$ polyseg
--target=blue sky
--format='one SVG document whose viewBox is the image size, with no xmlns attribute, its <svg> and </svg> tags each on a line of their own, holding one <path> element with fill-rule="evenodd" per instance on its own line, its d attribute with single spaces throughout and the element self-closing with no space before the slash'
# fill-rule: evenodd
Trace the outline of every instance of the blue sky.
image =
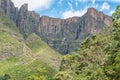
<svg viewBox="0 0 120 80">
<path fill-rule="evenodd" d="M 27 3 L 28 3 L 29 7 L 29 10 L 33 10 L 40 14 L 40 16 L 46 16 L 44 15 L 57 18 L 67 18 L 75 16 L 82 16 L 85 12 L 86 14 L 87 8 L 92 7 L 98 10 L 99 11 L 103 11 L 105 14 L 110 15 L 115 11 L 116 6 L 120 4 L 120 0 L 12 0 L 15 4 L 15 6 L 20 7 L 22 4 Z"/>
</svg>

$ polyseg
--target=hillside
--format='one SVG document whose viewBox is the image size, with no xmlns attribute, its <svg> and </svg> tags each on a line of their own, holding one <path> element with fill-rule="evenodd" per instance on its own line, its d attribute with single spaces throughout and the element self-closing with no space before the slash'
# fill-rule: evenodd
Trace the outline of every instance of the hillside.
<svg viewBox="0 0 120 80">
<path fill-rule="evenodd" d="M 60 64 L 61 55 L 52 49 L 43 41 L 35 34 L 34 33 L 32 34 L 25 40 L 22 35 L 19 31 L 17 27 L 15 26 L 14 22 L 9 19 L 2 13 L 0 13 L 0 48 L 0 79 L 4 80 L 5 76 L 10 76 L 10 80 L 20 80 L 24 78 L 26 79 L 24 80 L 31 80 L 27 78 L 36 78 L 39 76 L 36 76 L 40 73 L 44 73 L 40 75 L 42 77 L 39 79 L 43 79 L 43 78 L 48 80 L 52 78 L 52 77 L 56 72 L 57 71 Z M 40 71 L 36 71 L 39 69 L 43 70 L 42 72 Z M 45 69 L 45 73 L 44 71 Z"/>
<path fill-rule="evenodd" d="M 59 69 L 60 61 L 62 56 L 57 52 L 51 48 L 50 48 L 48 44 L 41 40 L 39 36 L 38 36 L 34 33 L 30 35 L 29 35 L 27 39 L 26 38 L 26 43 L 28 47 L 32 50 L 33 56 L 36 58 L 34 59 L 39 59 L 43 62 L 47 64 L 47 65 L 56 68 L 54 69 Z"/>
<path fill-rule="evenodd" d="M 0 49 L 0 55 L 1 53 L 0 59 L 3 60 L 10 57 L 18 57 L 23 55 L 27 55 L 32 57 L 31 54 L 31 50 L 25 45 L 23 37 L 19 32 L 19 31 L 15 25 L 14 22 L 13 22 L 6 17 L 5 15 L 0 13 L 0 46 L 1 44 Z"/>
</svg>

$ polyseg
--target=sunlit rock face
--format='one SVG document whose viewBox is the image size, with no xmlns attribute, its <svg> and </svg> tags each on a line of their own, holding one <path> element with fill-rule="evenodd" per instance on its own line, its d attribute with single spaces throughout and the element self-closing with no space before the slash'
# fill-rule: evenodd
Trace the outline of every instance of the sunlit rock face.
<svg viewBox="0 0 120 80">
<path fill-rule="evenodd" d="M 28 11 L 28 6 L 27 4 L 23 4 L 19 10 L 17 9 L 11 1 L 12 0 L 0 0 L 0 11 L 6 15 L 9 18 L 15 22 L 17 27 L 18 27 L 20 31 L 24 36 L 26 38 L 29 34 L 34 33 L 35 33 L 41 37 L 41 39 L 42 39 L 47 43 L 53 48 L 59 52 L 65 54 L 70 53 L 77 50 L 80 46 L 81 41 L 87 37 L 93 34 L 101 33 L 104 29 L 105 26 L 109 26 L 112 20 L 111 17 L 108 16 L 103 14 L 102 12 L 99 12 L 93 8 L 88 8 L 88 10 L 83 16 L 79 17 L 74 17 L 66 19 L 52 18 L 53 17 L 44 16 L 40 17 L 38 14 L 33 11 Z"/>
<path fill-rule="evenodd" d="M 51 18 L 47 16 L 44 16 L 40 18 L 40 26 L 38 28 L 39 32 L 38 35 L 39 35 L 53 48 L 62 53 L 69 53 L 73 51 L 76 51 L 80 45 L 81 40 L 82 40 L 89 36 L 90 35 L 98 33 L 101 33 L 104 29 L 105 26 L 109 26 L 112 20 L 111 21 L 111 17 L 108 16 L 103 14 L 102 12 L 99 12 L 93 8 L 89 8 L 87 12 L 81 17 L 74 17 L 66 19 L 63 19 Z"/>
</svg>

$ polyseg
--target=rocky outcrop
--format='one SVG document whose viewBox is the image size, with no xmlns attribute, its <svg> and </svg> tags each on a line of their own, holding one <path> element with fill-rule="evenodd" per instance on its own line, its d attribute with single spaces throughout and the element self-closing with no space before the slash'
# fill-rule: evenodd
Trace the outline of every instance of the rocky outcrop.
<svg viewBox="0 0 120 80">
<path fill-rule="evenodd" d="M 16 22 L 18 12 L 18 8 L 14 7 L 13 1 L 12 3 L 11 0 L 0 0 L 0 12 L 1 10 L 4 14 L 5 12 L 5 15 L 15 22 Z"/>
<path fill-rule="evenodd" d="M 78 37 L 80 33 L 80 28 L 81 30 L 79 20 L 81 18 L 77 17 L 71 18 L 65 20 L 65 19 L 52 18 L 45 16 L 44 16 L 40 18 L 40 24 L 38 28 L 39 28 L 38 31 L 39 29 L 38 33 L 39 31 L 38 36 L 39 34 L 42 38 L 43 39 L 53 48 L 62 53 L 66 53 L 70 52 L 68 50 L 68 48 L 73 47 L 70 45 L 71 46 L 67 45 L 70 44 L 74 42 L 75 42 L 75 41 Z M 73 50 L 74 48 L 70 49 L 69 50 Z"/>
<path fill-rule="evenodd" d="M 24 4 L 24 6 L 23 4 L 18 12 L 18 15 L 17 19 L 16 24 L 20 31 L 24 36 L 25 38 L 30 34 L 36 32 L 39 24 L 39 20 L 40 18 L 38 14 L 33 11 L 28 11 L 28 4 Z"/>
<path fill-rule="evenodd" d="M 112 20 L 111 19 L 109 16 L 105 15 L 101 12 L 99 12 L 93 8 L 88 8 L 88 10 L 85 15 L 82 16 L 80 20 L 81 25 L 83 33 L 90 33 L 91 34 L 98 33 L 102 32 L 105 26 L 109 26 Z"/>
<path fill-rule="evenodd" d="M 20 31 L 24 36 L 26 38 L 29 34 L 34 33 L 35 33 L 38 35 L 53 48 L 61 53 L 65 53 L 63 54 L 69 53 L 73 51 L 76 51 L 80 45 L 81 40 L 85 39 L 88 36 L 93 34 L 100 33 L 102 32 L 105 26 L 109 26 L 112 20 L 111 19 L 109 16 L 105 15 L 101 12 L 99 12 L 93 8 L 89 8 L 87 12 L 81 17 L 74 17 L 66 19 L 52 18 L 47 16 L 43 16 L 41 17 L 36 13 L 33 11 L 28 11 L 28 5 L 26 4 L 22 5 L 20 9 L 18 10 L 10 0 L 0 0 L 0 8 L 2 12 L 6 14 L 9 18 L 15 22 Z"/>
<path fill-rule="evenodd" d="M 40 16 L 36 13 L 33 11 L 28 11 L 28 4 L 23 4 L 19 10 L 14 6 L 13 2 L 10 1 L 12 0 L 0 0 L 0 11 L 3 13 L 9 18 L 15 22 L 17 27 L 18 27 L 20 31 L 25 37 L 30 34 L 34 32 L 37 32 L 37 30 L 39 23 Z"/>
<path fill-rule="evenodd" d="M 93 8 L 89 8 L 85 15 L 84 15 L 81 17 L 74 17 L 66 19 L 62 19 L 52 18 L 45 16 L 44 16 L 40 18 L 40 26 L 38 28 L 38 33 L 39 31 L 38 35 L 40 35 L 42 39 L 44 39 L 51 47 L 55 49 L 61 53 L 69 53 L 73 51 L 75 51 L 79 48 L 81 40 L 82 40 L 89 36 L 93 34 L 101 33 L 104 29 L 105 26 L 109 26 L 111 22 L 111 18 L 110 17 L 105 15 L 101 12 L 99 12 Z"/>
</svg>

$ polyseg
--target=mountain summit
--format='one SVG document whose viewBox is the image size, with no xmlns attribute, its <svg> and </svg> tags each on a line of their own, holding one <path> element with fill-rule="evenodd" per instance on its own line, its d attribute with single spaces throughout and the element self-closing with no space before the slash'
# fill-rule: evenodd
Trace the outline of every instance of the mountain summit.
<svg viewBox="0 0 120 80">
<path fill-rule="evenodd" d="M 81 40 L 82 40 L 89 36 L 90 35 L 98 33 L 101 33 L 104 29 L 105 26 L 109 26 L 112 20 L 111 17 L 108 16 L 103 14 L 102 12 L 99 12 L 93 8 L 88 8 L 88 11 L 81 17 L 74 17 L 66 19 L 53 18 L 46 16 L 44 16 L 40 17 L 39 14 L 38 14 L 33 11 L 28 11 L 28 6 L 27 4 L 23 4 L 19 10 L 14 5 L 11 1 L 12 0 L 0 0 L 0 11 L 6 15 L 9 18 L 14 21 L 16 25 L 20 31 L 24 36 L 24 38 L 27 38 L 28 35 L 32 33 L 36 33 L 39 36 L 47 43 L 53 48 L 59 52 L 62 53 L 67 54 L 65 53 L 70 53 L 77 50 L 80 45 Z"/>
</svg>

